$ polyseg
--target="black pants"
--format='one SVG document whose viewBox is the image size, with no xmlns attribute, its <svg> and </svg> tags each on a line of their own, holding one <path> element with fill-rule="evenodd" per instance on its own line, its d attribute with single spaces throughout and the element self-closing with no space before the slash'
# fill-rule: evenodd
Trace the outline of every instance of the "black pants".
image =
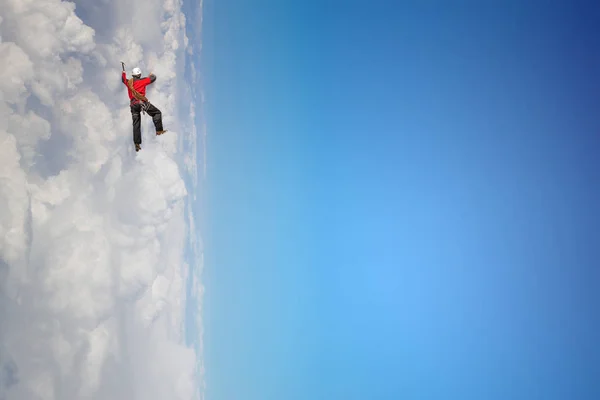
<svg viewBox="0 0 600 400">
<path fill-rule="evenodd" d="M 152 117 L 153 121 L 156 131 L 163 131 L 162 118 L 161 111 L 149 102 L 143 103 L 145 104 L 139 103 L 130 105 L 133 123 L 133 140 L 135 144 L 141 144 L 142 140 L 141 133 L 141 115 L 142 108 L 149 115 Z"/>
</svg>

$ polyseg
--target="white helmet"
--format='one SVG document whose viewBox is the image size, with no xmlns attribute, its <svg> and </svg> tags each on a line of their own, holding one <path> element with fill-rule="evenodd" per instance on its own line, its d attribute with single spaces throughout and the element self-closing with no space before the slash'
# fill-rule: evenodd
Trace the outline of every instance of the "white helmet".
<svg viewBox="0 0 600 400">
<path fill-rule="evenodd" d="M 134 69 L 133 67 L 132 74 L 134 76 L 141 76 L 142 71 L 141 70 L 140 68 L 136 67 Z"/>
</svg>

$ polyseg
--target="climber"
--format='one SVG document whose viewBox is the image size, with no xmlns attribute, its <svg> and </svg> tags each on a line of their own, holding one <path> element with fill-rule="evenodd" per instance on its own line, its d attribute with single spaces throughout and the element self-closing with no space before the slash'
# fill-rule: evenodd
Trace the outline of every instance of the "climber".
<svg viewBox="0 0 600 400">
<path fill-rule="evenodd" d="M 122 63 L 123 68 L 122 77 L 122 82 L 128 87 L 128 95 L 130 99 L 130 108 L 132 116 L 133 128 L 133 139 L 135 146 L 136 152 L 140 150 L 142 141 L 141 132 L 141 118 L 140 113 L 144 112 L 151 116 L 156 130 L 156 135 L 160 135 L 166 132 L 163 128 L 161 111 L 148 101 L 145 96 L 146 86 L 152 83 L 156 80 L 156 76 L 150 72 L 149 77 L 141 78 L 141 69 L 137 67 L 132 69 L 132 78 L 127 80 L 124 64 Z"/>
</svg>

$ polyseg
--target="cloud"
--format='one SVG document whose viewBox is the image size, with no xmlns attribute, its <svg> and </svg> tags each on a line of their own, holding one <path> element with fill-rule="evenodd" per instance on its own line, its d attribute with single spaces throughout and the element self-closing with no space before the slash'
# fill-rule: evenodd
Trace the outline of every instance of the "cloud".
<svg viewBox="0 0 600 400">
<path fill-rule="evenodd" d="M 184 253 L 188 234 L 197 240 L 188 195 L 196 192 L 196 180 L 185 181 L 182 172 L 192 173 L 197 156 L 184 153 L 182 143 L 193 141 L 194 121 L 177 122 L 182 81 L 176 73 L 186 51 L 185 19 L 179 2 L 151 0 L 136 8 L 131 0 L 104 2 L 99 14 L 97 1 L 23 0 L 0 0 L 0 400 L 75 399 L 191 399 L 199 397 L 198 353 L 184 345 L 184 310 L 187 267 Z M 143 151 L 133 152 L 131 120 L 126 92 L 120 80 L 120 60 L 124 60 L 130 69 L 135 65 L 159 77 L 146 94 L 161 109 L 168 134 L 156 138 L 148 116 L 143 119 Z"/>
</svg>

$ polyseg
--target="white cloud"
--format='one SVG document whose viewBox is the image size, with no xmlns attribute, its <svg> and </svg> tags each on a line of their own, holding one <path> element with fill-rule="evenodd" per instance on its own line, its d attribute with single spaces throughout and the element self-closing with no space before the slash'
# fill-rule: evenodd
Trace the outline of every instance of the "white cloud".
<svg viewBox="0 0 600 400">
<path fill-rule="evenodd" d="M 19 98 L 27 91 L 25 84 L 33 78 L 33 64 L 26 53 L 19 47 L 13 43 L 0 43 L 0 93 L 2 96 L 0 100 L 11 103 L 16 103 Z"/>
<path fill-rule="evenodd" d="M 0 249 L 4 263 L 14 263 L 24 257 L 28 239 L 25 225 L 28 211 L 28 197 L 26 185 L 26 173 L 19 167 L 20 155 L 17 148 L 17 141 L 13 135 L 0 131 L 0 209 L 4 211 L 0 212 Z"/>
<path fill-rule="evenodd" d="M 57 0 L 0 0 L 0 400 L 75 399 L 197 399 L 200 386 L 197 353 L 183 344 L 186 233 L 196 239 L 195 226 L 187 226 L 185 197 L 197 190 L 184 184 L 181 167 L 191 173 L 196 156 L 183 154 L 181 140 L 193 141 L 194 121 L 177 122 L 177 109 L 190 103 L 178 104 L 178 94 L 184 84 L 177 73 L 186 46 L 185 23 L 180 2 L 151 0 L 136 8 L 131 0 L 103 2 L 101 14 L 94 14 L 99 2 L 84 0 L 75 3 Z M 125 89 L 120 80 L 120 61 L 157 74 L 158 80 L 148 88 L 147 97 L 161 109 L 167 134 L 156 138 L 148 116 L 143 116 L 143 151 L 133 152 L 131 119 Z"/>
</svg>

